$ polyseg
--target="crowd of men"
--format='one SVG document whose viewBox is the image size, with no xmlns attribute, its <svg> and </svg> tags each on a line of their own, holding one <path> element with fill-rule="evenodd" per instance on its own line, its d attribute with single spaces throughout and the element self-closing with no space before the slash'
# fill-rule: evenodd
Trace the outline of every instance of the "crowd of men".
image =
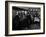
<svg viewBox="0 0 46 37">
<path fill-rule="evenodd" d="M 40 24 L 39 19 L 41 18 L 37 17 L 37 12 L 36 15 L 33 16 L 31 13 L 31 12 L 28 11 L 17 11 L 17 13 L 13 19 L 13 30 L 24 30 L 26 26 L 29 29 L 29 28 L 31 29 L 29 26 L 31 26 L 33 23 L 39 23 Z M 38 21 L 35 22 L 34 19 L 37 19 L 38 18 Z M 37 18 L 36 18 L 37 17 Z"/>
</svg>

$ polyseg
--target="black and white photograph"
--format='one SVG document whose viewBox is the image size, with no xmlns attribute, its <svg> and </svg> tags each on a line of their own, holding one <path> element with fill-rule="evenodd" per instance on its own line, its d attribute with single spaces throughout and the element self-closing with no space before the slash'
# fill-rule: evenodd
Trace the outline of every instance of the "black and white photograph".
<svg viewBox="0 0 46 37">
<path fill-rule="evenodd" d="M 14 36 L 15 35 L 26 35 L 27 33 L 27 35 L 40 34 L 44 34 L 45 30 L 45 4 L 44 3 L 36 2 L 25 2 L 13 1 L 15 2 L 11 1 L 13 2 L 9 1 L 6 1 L 5 4 L 5 17 L 6 15 L 5 19 L 6 17 L 5 25 L 5 29 L 6 33 L 4 34 L 9 35 L 13 36 L 12 35 Z"/>
<path fill-rule="evenodd" d="M 33 7 L 35 8 L 31 7 L 19 7 L 13 6 L 12 9 L 12 27 L 13 25 L 12 30 L 29 30 L 36 29 L 40 29 L 40 16 L 41 12 L 40 14 L 40 8 L 37 8 Z"/>
</svg>

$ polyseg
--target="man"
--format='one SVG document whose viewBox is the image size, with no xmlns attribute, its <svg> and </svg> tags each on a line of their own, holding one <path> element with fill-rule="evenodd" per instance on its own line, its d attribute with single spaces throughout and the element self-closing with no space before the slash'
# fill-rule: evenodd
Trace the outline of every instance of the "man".
<svg viewBox="0 0 46 37">
<path fill-rule="evenodd" d="M 19 21 L 19 16 L 17 14 L 13 19 L 13 30 L 17 30 L 18 29 Z"/>
<path fill-rule="evenodd" d="M 30 13 L 27 14 L 27 18 L 28 24 L 27 22 L 27 27 L 31 29 L 29 26 L 31 26 L 32 22 L 32 18 Z"/>
</svg>

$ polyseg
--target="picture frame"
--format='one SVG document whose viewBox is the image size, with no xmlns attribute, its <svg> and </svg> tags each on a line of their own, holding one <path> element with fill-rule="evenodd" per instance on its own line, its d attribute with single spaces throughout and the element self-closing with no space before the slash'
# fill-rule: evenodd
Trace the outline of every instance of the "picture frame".
<svg viewBox="0 0 46 37">
<path fill-rule="evenodd" d="M 5 1 L 5 36 L 16 36 L 17 35 L 18 36 L 18 35 L 35 35 L 35 34 L 45 34 L 45 3 L 40 3 L 40 2 Z M 21 28 L 19 27 L 20 26 L 20 23 L 19 26 L 16 28 L 16 25 L 14 25 L 14 21 L 13 21 L 13 18 L 15 17 L 17 12 L 19 13 L 19 12 L 22 12 L 22 16 L 23 16 L 23 11 L 26 14 L 26 12 L 30 11 L 29 12 L 32 12 L 31 15 L 32 15 L 32 17 L 34 17 L 33 20 L 35 17 L 36 16 L 41 20 L 39 20 L 40 22 L 36 23 L 41 26 L 38 26 L 34 24 L 34 21 L 33 24 L 31 25 L 32 27 L 30 28 L 30 27 L 28 28 L 28 24 L 26 25 L 27 27 L 24 27 L 23 26 Z M 21 25 L 23 24 L 23 25 L 25 25 L 25 23 L 23 24 L 23 22 L 21 22 L 22 23 Z M 36 15 L 37 12 L 41 12 Z M 36 12 L 35 14 L 33 12 Z M 38 22 L 36 21 L 35 23 Z M 38 17 L 38 15 L 40 16 Z M 22 17 L 22 18 L 24 18 Z M 18 23 L 17 24 L 18 25 Z M 23 29 L 22 28 L 23 27 Z M 24 16 L 25 17 L 25 16 Z M 40 17 L 40 18 L 39 18 Z M 20 19 L 21 20 L 21 19 Z M 16 21 L 16 20 L 15 20 Z M 28 21 L 27 21 L 28 22 Z M 16 23 L 16 22 L 15 22 Z M 30 22 L 31 23 L 31 22 Z M 13 25 L 14 25 L 14 26 Z M 30 25 L 29 25 L 30 26 Z M 14 27 L 15 26 L 15 27 Z M 18 28 L 18 29 L 17 29 Z M 19 28 L 20 28 L 20 29 Z"/>
</svg>

